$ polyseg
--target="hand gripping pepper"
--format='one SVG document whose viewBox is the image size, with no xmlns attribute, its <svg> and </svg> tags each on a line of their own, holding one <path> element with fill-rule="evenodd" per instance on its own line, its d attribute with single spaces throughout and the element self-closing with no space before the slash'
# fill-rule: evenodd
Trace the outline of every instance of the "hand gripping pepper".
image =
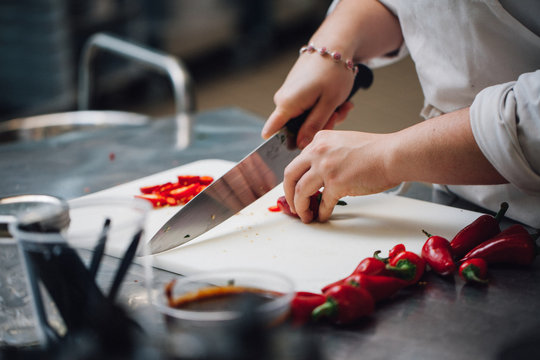
<svg viewBox="0 0 540 360">
<path fill-rule="evenodd" d="M 349 276 L 356 274 L 360 274 L 379 275 L 384 274 L 386 270 L 386 264 L 382 261 L 374 257 L 366 258 L 359 263 L 355 269 Z M 344 283 L 347 277 L 325 286 L 321 290 L 324 294 L 330 287 Z"/>
<path fill-rule="evenodd" d="M 441 275 L 446 276 L 452 274 L 456 269 L 456 265 L 453 259 L 452 249 L 448 240 L 440 236 L 434 236 L 428 233 L 424 230 L 421 230 L 429 237 L 422 247 L 421 254 L 422 258 L 428 263 L 432 270 Z"/>
<path fill-rule="evenodd" d="M 501 231 L 500 229 L 499 222 L 506 212 L 508 208 L 508 203 L 503 202 L 500 207 L 499 211 L 495 217 L 486 214 L 479 217 L 473 222 L 458 232 L 450 242 L 455 259 L 461 259 L 465 254 L 476 246 L 496 235 Z"/>
<path fill-rule="evenodd" d="M 532 263 L 537 253 L 537 248 L 533 238 L 524 227 L 518 224 L 511 226 L 494 237 L 480 244 L 467 253 L 461 260 L 464 261 L 475 258 L 483 258 L 488 264 L 498 263 L 502 263 L 522 265 L 527 265 Z"/>
<path fill-rule="evenodd" d="M 322 195 L 321 191 L 317 191 L 316 193 L 310 196 L 310 202 L 309 209 L 312 211 L 314 220 L 317 219 Z M 287 215 L 294 217 L 298 217 L 298 214 L 293 214 L 287 201 L 285 196 L 280 196 L 277 200 L 277 205 L 281 211 Z M 339 200 L 336 205 L 346 205 L 346 202 Z"/>
<path fill-rule="evenodd" d="M 424 272 L 425 268 L 425 260 L 416 254 L 412 252 L 408 251 L 403 251 L 398 254 L 392 258 L 390 258 L 388 263 L 385 269 L 392 272 L 393 276 L 398 277 L 407 281 L 409 285 L 417 283 L 422 276 Z"/>
<path fill-rule="evenodd" d="M 352 275 L 345 279 L 345 283 L 365 289 L 370 293 L 376 302 L 389 298 L 408 285 L 408 282 L 402 279 L 390 276 L 378 275 L 371 275 L 360 273 Z"/>
<path fill-rule="evenodd" d="M 315 308 L 322 304 L 326 302 L 326 297 L 322 294 L 313 293 L 309 292 L 297 292 L 293 298 L 291 302 L 291 315 L 293 324 L 297 325 L 301 325 L 307 323 L 311 318 L 312 313 Z"/>
<path fill-rule="evenodd" d="M 471 282 L 484 284 L 488 283 L 487 276 L 487 263 L 484 259 L 480 258 L 472 258 L 461 263 L 459 270 L 459 276 L 467 282 Z"/>
<path fill-rule="evenodd" d="M 312 317 L 315 321 L 326 317 L 336 324 L 347 324 L 356 321 L 362 317 L 373 313 L 375 304 L 372 296 L 367 290 L 360 287 L 356 287 L 349 284 L 342 284 L 331 287 L 325 294 L 327 301 L 313 310 Z"/>
</svg>

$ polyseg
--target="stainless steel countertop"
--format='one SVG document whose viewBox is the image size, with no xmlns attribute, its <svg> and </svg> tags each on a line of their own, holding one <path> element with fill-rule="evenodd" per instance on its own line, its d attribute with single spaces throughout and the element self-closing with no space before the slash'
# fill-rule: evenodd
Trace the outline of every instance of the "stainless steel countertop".
<svg viewBox="0 0 540 360">
<path fill-rule="evenodd" d="M 530 355 L 532 350 L 538 352 L 540 321 L 540 260 L 530 267 L 494 267 L 490 269 L 491 283 L 484 287 L 464 285 L 458 278 L 442 278 L 430 273 L 426 275 L 420 285 L 408 289 L 394 299 L 380 303 L 374 315 L 351 327 L 316 326 L 308 332 L 321 347 L 323 354 L 330 359 L 519 359 L 520 352 Z M 53 195 L 67 200 L 200 159 L 215 158 L 238 161 L 262 141 L 259 134 L 263 123 L 261 118 L 232 107 L 196 114 L 194 142 L 187 150 L 175 150 L 174 122 L 163 119 L 134 127 L 121 127 L 69 133 L 36 142 L 23 142 L 0 144 L 0 197 L 11 195 L 32 193 Z M 482 210 L 457 198 L 435 191 L 423 184 L 414 184 L 405 196 L 473 210 Z M 138 275 L 132 275 L 126 279 L 127 290 L 139 295 L 142 291 L 140 283 L 134 282 Z M 145 308 L 140 303 L 134 302 L 135 310 Z M 503 227 L 511 223 L 505 221 Z"/>
</svg>

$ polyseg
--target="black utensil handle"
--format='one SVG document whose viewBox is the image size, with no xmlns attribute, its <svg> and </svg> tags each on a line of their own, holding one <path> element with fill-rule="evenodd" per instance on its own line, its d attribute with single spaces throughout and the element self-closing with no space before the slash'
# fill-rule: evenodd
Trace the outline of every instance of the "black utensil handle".
<svg viewBox="0 0 540 360">
<path fill-rule="evenodd" d="M 352 89 L 346 101 L 347 101 L 355 94 L 358 89 L 362 88 L 366 89 L 370 87 L 373 81 L 373 74 L 370 68 L 363 64 L 358 64 L 358 71 L 355 77 Z M 306 119 L 310 112 L 310 109 L 299 116 L 288 121 L 285 126 L 291 133 L 297 135 L 300 128 Z"/>
<path fill-rule="evenodd" d="M 143 230 L 139 230 L 134 236 L 128 248 L 125 253 L 118 268 L 113 280 L 113 283 L 109 291 L 108 299 L 114 302 L 123 280 L 132 262 L 137 251 L 137 248 L 142 235 Z"/>
</svg>

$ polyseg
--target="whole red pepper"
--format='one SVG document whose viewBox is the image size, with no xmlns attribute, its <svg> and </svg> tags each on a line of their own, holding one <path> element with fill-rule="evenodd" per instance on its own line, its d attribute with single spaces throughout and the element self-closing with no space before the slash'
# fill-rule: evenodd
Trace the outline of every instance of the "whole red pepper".
<svg viewBox="0 0 540 360">
<path fill-rule="evenodd" d="M 432 270 L 441 275 L 446 276 L 452 274 L 456 269 L 456 265 L 453 259 L 452 248 L 449 241 L 443 237 L 432 235 L 423 230 L 422 231 L 429 237 L 422 247 L 421 254 L 422 258 L 428 263 Z"/>
<path fill-rule="evenodd" d="M 294 325 L 301 325 L 306 323 L 310 321 L 313 310 L 319 306 L 326 302 L 326 297 L 322 294 L 313 293 L 309 292 L 297 292 L 293 298 L 291 302 L 291 314 L 292 320 Z"/>
<path fill-rule="evenodd" d="M 387 270 L 392 272 L 393 276 L 398 277 L 407 281 L 409 285 L 417 283 L 422 276 L 424 272 L 425 268 L 425 260 L 416 254 L 412 252 L 408 251 L 404 251 L 391 258 L 386 266 Z"/>
<path fill-rule="evenodd" d="M 405 245 L 403 244 L 396 244 L 389 252 L 389 259 L 390 259 L 396 256 L 401 253 L 406 251 Z"/>
<path fill-rule="evenodd" d="M 358 273 L 352 275 L 345 279 L 345 283 L 366 289 L 372 296 L 375 301 L 378 301 L 386 299 L 392 296 L 400 290 L 407 286 L 408 282 L 402 279 L 390 276 L 372 275 Z"/>
<path fill-rule="evenodd" d="M 506 212 L 508 208 L 508 204 L 504 201 L 500 207 L 499 211 L 495 217 L 486 214 L 481 216 L 458 232 L 450 242 L 455 258 L 459 259 L 476 246 L 501 232 L 499 222 Z"/>
<path fill-rule="evenodd" d="M 473 258 L 462 262 L 459 268 L 459 276 L 467 282 L 471 282 L 480 283 L 484 284 L 488 282 L 487 277 L 487 263 L 484 259 L 480 258 Z"/>
<path fill-rule="evenodd" d="M 464 261 L 474 258 L 481 258 L 490 263 L 502 263 L 522 265 L 527 265 L 532 263 L 536 255 L 537 251 L 535 242 L 533 238 L 523 226 L 519 225 L 513 225 L 492 238 L 480 244 L 467 253 L 461 260 Z"/>
<path fill-rule="evenodd" d="M 365 289 L 348 284 L 341 284 L 330 288 L 325 294 L 326 302 L 314 309 L 312 313 L 312 317 L 315 321 L 321 318 L 328 318 L 333 322 L 337 324 L 346 324 L 351 323 L 364 316 L 370 315 L 374 310 L 375 303 L 373 298 L 369 292 Z"/>
<path fill-rule="evenodd" d="M 386 264 L 382 261 L 374 257 L 368 257 L 363 260 L 359 263 L 355 269 L 349 276 L 362 273 L 362 274 L 377 275 L 384 274 L 386 271 Z M 325 286 L 321 290 L 324 294 L 330 287 L 344 283 L 347 277 Z"/>
</svg>

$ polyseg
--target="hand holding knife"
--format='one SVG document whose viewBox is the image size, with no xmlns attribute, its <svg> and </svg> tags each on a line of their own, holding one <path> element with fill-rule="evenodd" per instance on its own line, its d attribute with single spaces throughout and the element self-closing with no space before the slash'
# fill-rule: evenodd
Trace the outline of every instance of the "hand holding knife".
<svg viewBox="0 0 540 360">
<path fill-rule="evenodd" d="M 268 139 L 221 177 L 216 180 L 178 211 L 151 239 L 149 245 L 151 254 L 156 254 L 184 244 L 218 225 L 265 194 L 283 181 L 283 174 L 285 167 L 301 152 L 296 146 L 296 137 L 300 128 L 309 114 L 309 110 L 299 116 L 288 121 L 284 127 Z M 348 101 L 359 88 L 368 88 L 374 79 L 371 70 L 365 66 L 360 64 Z M 257 179 L 264 179 L 261 181 L 253 181 Z"/>
</svg>

